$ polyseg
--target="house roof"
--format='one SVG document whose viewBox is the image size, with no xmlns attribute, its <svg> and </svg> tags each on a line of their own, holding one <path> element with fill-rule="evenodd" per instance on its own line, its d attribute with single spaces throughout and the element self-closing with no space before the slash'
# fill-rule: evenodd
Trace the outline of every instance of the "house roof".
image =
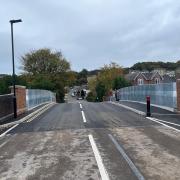
<svg viewBox="0 0 180 180">
<path fill-rule="evenodd" d="M 134 80 L 135 78 L 139 73 L 140 72 L 133 72 L 135 73 L 130 73 L 126 75 L 125 74 L 125 78 L 129 80 L 130 81 Z"/>
<path fill-rule="evenodd" d="M 164 76 L 163 74 L 163 83 L 165 83 L 176 82 L 176 78 L 174 77 L 168 76 L 170 75 L 165 74 Z"/>
<path fill-rule="evenodd" d="M 158 72 L 135 72 L 133 73 L 128 74 L 124 77 L 126 78 L 130 81 L 135 80 L 141 73 L 143 75 L 146 80 L 152 80 L 154 76 L 158 73 L 160 77 L 161 76 L 162 80 L 163 78 Z"/>
</svg>

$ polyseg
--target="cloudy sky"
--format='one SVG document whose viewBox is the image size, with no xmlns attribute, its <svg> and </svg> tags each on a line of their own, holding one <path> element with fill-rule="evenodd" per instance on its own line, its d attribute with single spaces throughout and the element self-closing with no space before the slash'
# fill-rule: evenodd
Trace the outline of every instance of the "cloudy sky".
<svg viewBox="0 0 180 180">
<path fill-rule="evenodd" d="M 30 50 L 47 47 L 56 50 L 61 50 L 64 55 L 71 63 L 73 69 L 78 71 L 84 68 L 90 69 L 98 68 L 112 61 L 117 63 L 125 67 L 131 66 L 138 61 L 175 61 L 180 59 L 180 1 L 176 0 L 87 0 L 32 0 L 28 1 L 18 0 L 1 0 L 0 5 L 0 15 L 1 19 L 0 30 L 0 73 L 12 73 L 11 54 L 10 27 L 9 20 L 14 19 L 22 18 L 24 23 L 14 24 L 15 47 L 16 71 L 20 72 L 19 67 L 20 65 L 19 60 L 22 55 Z"/>
</svg>

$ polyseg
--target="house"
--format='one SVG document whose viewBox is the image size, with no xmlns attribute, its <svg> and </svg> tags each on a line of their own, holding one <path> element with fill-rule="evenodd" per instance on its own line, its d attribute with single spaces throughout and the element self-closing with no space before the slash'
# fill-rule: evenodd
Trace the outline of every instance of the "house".
<svg viewBox="0 0 180 180">
<path fill-rule="evenodd" d="M 126 75 L 125 78 L 133 84 L 131 85 L 138 85 L 149 84 L 153 84 L 166 83 L 175 82 L 175 78 L 171 77 L 170 76 L 166 74 L 164 75 L 160 75 L 160 73 L 156 71 L 152 71 L 154 72 L 132 72 Z"/>
</svg>

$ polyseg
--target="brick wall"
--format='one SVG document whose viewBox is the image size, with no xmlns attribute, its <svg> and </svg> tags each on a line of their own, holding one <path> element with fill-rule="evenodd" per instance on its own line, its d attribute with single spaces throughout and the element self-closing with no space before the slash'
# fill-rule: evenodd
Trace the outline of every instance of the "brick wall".
<svg viewBox="0 0 180 180">
<path fill-rule="evenodd" d="M 17 108 L 17 113 L 18 115 L 24 113 L 26 110 L 26 88 L 27 87 L 23 86 L 16 85 L 16 94 Z M 13 93 L 13 87 L 11 87 L 11 93 Z"/>
<path fill-rule="evenodd" d="M 177 82 L 177 87 L 176 85 L 177 89 L 177 109 L 180 113 L 180 79 L 177 79 L 176 84 Z"/>
</svg>

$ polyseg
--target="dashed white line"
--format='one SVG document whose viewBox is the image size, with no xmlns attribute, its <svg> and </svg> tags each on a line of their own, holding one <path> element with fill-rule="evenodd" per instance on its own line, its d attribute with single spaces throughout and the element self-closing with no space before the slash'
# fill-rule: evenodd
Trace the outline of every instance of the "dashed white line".
<svg viewBox="0 0 180 180">
<path fill-rule="evenodd" d="M 80 108 L 82 109 L 82 104 L 80 104 Z"/>
<path fill-rule="evenodd" d="M 180 130 L 170 126 L 161 122 L 157 119 L 149 117 L 145 117 L 148 119 L 155 122 L 160 124 L 164 126 L 172 129 L 178 132 L 180 132 Z"/>
<path fill-rule="evenodd" d="M 103 180 L 109 180 L 109 176 L 106 170 L 101 157 L 98 149 L 94 140 L 93 136 L 91 135 L 89 135 L 89 140 L 92 147 L 95 158 L 100 172 L 101 178 Z"/>
<path fill-rule="evenodd" d="M 109 137 L 116 147 L 117 149 L 126 161 L 131 169 L 134 173 L 138 179 L 139 180 L 144 180 L 144 177 L 143 176 L 131 160 L 125 152 L 121 146 L 114 138 L 110 133 L 109 136 Z"/>
<path fill-rule="evenodd" d="M 86 119 L 85 115 L 83 111 L 81 111 L 83 119 L 83 122 L 86 123 L 87 122 Z"/>
<path fill-rule="evenodd" d="M 0 138 L 4 136 L 13 129 L 19 125 L 20 124 L 17 124 L 13 126 L 6 131 L 4 133 L 0 134 Z"/>
</svg>

